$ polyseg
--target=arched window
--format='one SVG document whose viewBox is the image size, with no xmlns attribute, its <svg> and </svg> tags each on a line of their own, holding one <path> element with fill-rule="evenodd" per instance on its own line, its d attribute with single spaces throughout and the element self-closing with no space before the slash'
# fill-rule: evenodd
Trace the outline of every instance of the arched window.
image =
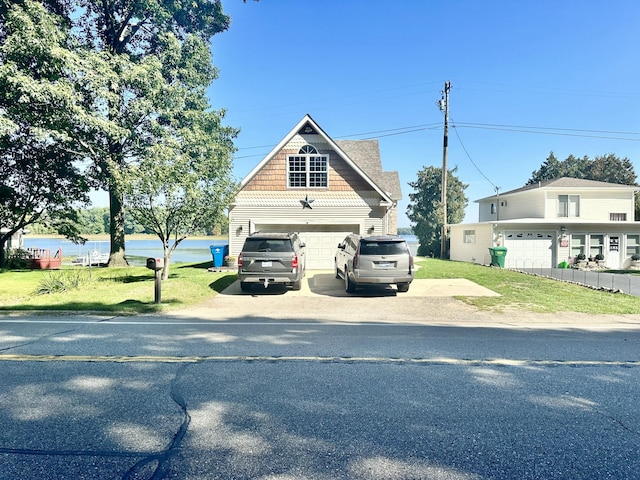
<svg viewBox="0 0 640 480">
<path fill-rule="evenodd" d="M 300 148 L 298 155 L 291 155 L 287 157 L 288 175 L 288 187 L 293 188 L 299 187 L 300 188 L 326 188 L 328 185 L 328 169 L 329 155 L 320 155 L 318 151 L 314 146 L 308 144 Z"/>
<path fill-rule="evenodd" d="M 306 144 L 308 145 L 304 145 L 299 151 L 299 154 L 317 154 L 318 152 L 316 148 L 314 146 L 310 145 Z"/>
</svg>

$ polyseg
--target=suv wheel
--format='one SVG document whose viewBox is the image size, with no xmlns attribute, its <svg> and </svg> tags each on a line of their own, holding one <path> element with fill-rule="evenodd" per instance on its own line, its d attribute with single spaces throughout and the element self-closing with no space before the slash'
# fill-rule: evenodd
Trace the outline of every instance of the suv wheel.
<svg viewBox="0 0 640 480">
<path fill-rule="evenodd" d="M 302 285 L 302 280 L 299 280 L 292 283 L 292 290 L 297 291 L 298 291 L 301 289 Z"/>
<path fill-rule="evenodd" d="M 352 282 L 350 278 L 347 270 L 345 266 L 344 276 L 345 282 L 345 288 L 347 293 L 354 293 L 356 290 L 356 286 L 354 282 Z"/>
<path fill-rule="evenodd" d="M 250 290 L 251 288 L 251 284 L 247 282 L 240 282 L 240 287 L 243 292 L 246 292 Z"/>
<path fill-rule="evenodd" d="M 398 285 L 397 283 L 397 288 L 398 292 L 408 292 L 410 285 L 409 283 L 399 283 Z"/>
</svg>

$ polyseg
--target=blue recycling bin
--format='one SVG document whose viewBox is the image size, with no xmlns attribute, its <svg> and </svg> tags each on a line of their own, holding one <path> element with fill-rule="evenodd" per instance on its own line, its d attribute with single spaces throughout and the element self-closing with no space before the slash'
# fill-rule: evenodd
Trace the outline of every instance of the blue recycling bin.
<svg viewBox="0 0 640 480">
<path fill-rule="evenodd" d="M 227 244 L 223 245 L 211 245 L 210 248 L 213 258 L 213 267 L 218 268 L 223 266 L 225 257 L 228 256 L 228 248 L 229 248 Z"/>
</svg>

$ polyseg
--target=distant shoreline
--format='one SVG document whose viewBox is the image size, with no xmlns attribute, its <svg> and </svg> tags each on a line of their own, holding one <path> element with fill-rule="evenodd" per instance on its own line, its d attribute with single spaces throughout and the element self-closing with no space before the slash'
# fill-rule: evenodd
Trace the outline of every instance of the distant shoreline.
<svg viewBox="0 0 640 480">
<path fill-rule="evenodd" d="M 27 234 L 22 238 L 27 239 L 54 239 L 67 240 L 64 236 L 53 234 Z M 125 236 L 125 240 L 159 240 L 157 236 L 153 234 L 131 234 Z M 89 241 L 110 241 L 110 236 L 103 234 L 91 234 L 82 236 Z M 226 236 L 190 236 L 186 239 L 193 240 L 225 240 L 229 238 Z"/>
</svg>

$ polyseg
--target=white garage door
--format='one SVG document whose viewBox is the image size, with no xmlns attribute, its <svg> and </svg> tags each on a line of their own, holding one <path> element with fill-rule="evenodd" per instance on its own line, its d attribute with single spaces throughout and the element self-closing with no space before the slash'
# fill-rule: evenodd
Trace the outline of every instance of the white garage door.
<svg viewBox="0 0 640 480">
<path fill-rule="evenodd" d="M 334 267 L 334 260 L 335 252 L 339 243 L 343 241 L 346 236 L 352 232 L 348 231 L 316 232 L 302 231 L 300 234 L 301 239 L 306 243 L 306 268 L 309 270 L 332 270 Z"/>
<path fill-rule="evenodd" d="M 351 233 L 359 233 L 359 225 L 353 224 L 347 224 L 343 225 L 335 224 L 305 225 L 287 224 L 256 224 L 256 230 L 265 232 L 269 231 L 274 232 L 298 232 L 301 239 L 306 244 L 306 268 L 309 270 L 333 270 L 335 252 L 339 243 L 343 241 L 345 237 Z"/>
<path fill-rule="evenodd" d="M 505 268 L 548 268 L 553 266 L 553 256 L 554 232 L 528 232 L 520 231 L 518 232 L 506 232 L 504 245 L 507 249 L 507 253 L 505 259 Z"/>
</svg>

